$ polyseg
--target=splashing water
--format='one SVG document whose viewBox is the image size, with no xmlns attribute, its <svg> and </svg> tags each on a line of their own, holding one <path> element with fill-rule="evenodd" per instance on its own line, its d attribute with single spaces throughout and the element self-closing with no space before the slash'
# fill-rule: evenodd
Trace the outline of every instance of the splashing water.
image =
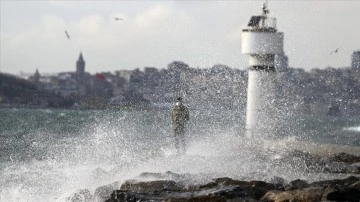
<svg viewBox="0 0 360 202">
<path fill-rule="evenodd" d="M 356 132 L 360 132 L 360 126 L 355 126 L 357 127 L 352 127 L 344 128 L 344 130 L 352 131 Z"/>
<path fill-rule="evenodd" d="M 123 181 L 137 176 L 143 172 L 164 172 L 169 171 L 182 174 L 186 173 L 193 174 L 188 183 L 205 182 L 217 177 L 228 177 L 245 180 L 269 180 L 275 176 L 281 177 L 288 181 L 300 178 L 311 181 L 339 177 L 339 175 L 306 172 L 306 166 L 303 162 L 294 160 L 286 165 L 278 161 L 294 149 L 299 149 L 321 153 L 330 147 L 340 150 L 354 141 L 359 141 L 359 136 L 353 136 L 351 132 L 340 137 L 336 133 L 328 134 L 319 131 L 324 127 L 328 127 L 327 123 L 320 124 L 316 127 L 306 125 L 298 132 L 294 132 L 275 138 L 249 138 L 245 137 L 242 130 L 244 120 L 243 115 L 232 111 L 210 111 L 192 110 L 187 135 L 187 153 L 182 156 L 177 156 L 173 143 L 173 136 L 170 126 L 169 111 L 159 110 L 85 111 L 53 110 L 0 109 L 1 124 L 0 143 L 0 201 L 63 201 L 71 194 L 80 189 L 87 189 L 93 192 L 97 187 L 119 181 Z M 360 152 L 358 147 L 348 147 L 352 153 Z M 333 145 L 338 142 L 329 142 L 329 135 L 333 141 L 341 140 L 339 145 Z M 343 125 L 339 124 L 337 131 L 342 131 Z M 327 146 L 319 147 L 319 144 Z M 332 127 L 327 129 L 333 131 Z"/>
</svg>

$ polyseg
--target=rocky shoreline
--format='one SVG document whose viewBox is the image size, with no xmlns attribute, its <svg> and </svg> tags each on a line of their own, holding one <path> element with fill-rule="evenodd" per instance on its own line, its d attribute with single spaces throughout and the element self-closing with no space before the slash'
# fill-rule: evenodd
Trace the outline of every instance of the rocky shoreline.
<svg viewBox="0 0 360 202">
<path fill-rule="evenodd" d="M 331 179 L 319 181 L 309 182 L 299 179 L 287 182 L 282 177 L 274 177 L 267 182 L 255 180 L 249 181 L 238 180 L 226 177 L 216 178 L 209 182 L 197 183 L 189 183 L 189 179 L 195 176 L 191 174 L 177 174 L 169 171 L 164 173 L 155 173 L 147 172 L 141 173 L 138 177 L 121 182 L 118 181 L 108 185 L 98 187 L 93 194 L 88 189 L 80 190 L 67 198 L 67 201 L 74 202 L 121 202 L 126 201 L 130 202 L 143 201 L 183 202 L 188 201 L 194 202 L 203 201 L 217 202 L 224 201 L 234 202 L 237 201 L 246 201 L 250 202 L 259 201 L 273 202 L 288 201 L 306 202 L 329 201 L 345 201 L 356 202 L 360 201 L 360 156 L 344 153 L 340 153 L 334 154 L 328 157 L 321 157 L 308 153 L 297 150 L 282 159 L 281 163 L 287 163 L 295 158 L 304 161 L 308 169 L 306 172 L 314 172 L 344 174 L 344 178 L 340 179 Z"/>
</svg>

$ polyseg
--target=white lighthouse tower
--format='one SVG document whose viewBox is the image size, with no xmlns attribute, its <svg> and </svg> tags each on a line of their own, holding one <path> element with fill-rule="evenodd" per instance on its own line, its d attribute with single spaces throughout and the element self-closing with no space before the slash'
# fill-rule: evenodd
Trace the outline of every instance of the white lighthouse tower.
<svg viewBox="0 0 360 202">
<path fill-rule="evenodd" d="M 248 27 L 242 30 L 242 53 L 250 56 L 249 63 L 247 97 L 246 120 L 246 125 L 247 135 L 253 136 L 260 135 L 268 135 L 273 133 L 276 122 L 276 113 L 275 90 L 276 80 L 275 55 L 283 54 L 283 33 L 277 31 L 275 18 L 268 17 L 269 11 L 265 2 L 262 9 L 263 11 L 262 15 L 256 16 L 252 16 L 248 24 Z"/>
</svg>

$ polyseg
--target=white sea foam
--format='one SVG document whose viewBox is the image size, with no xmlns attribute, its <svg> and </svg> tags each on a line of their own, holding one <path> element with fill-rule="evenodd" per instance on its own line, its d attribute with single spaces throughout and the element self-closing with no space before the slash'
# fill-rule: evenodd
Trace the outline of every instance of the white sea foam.
<svg viewBox="0 0 360 202">
<path fill-rule="evenodd" d="M 4 168 L 0 174 L 0 201 L 14 202 L 29 201 L 45 202 L 50 201 L 64 201 L 67 197 L 81 189 L 88 189 L 92 194 L 97 187 L 110 184 L 116 181 L 122 182 L 128 179 L 134 178 L 143 172 L 155 172 L 164 173 L 168 171 L 181 174 L 192 174 L 184 183 L 202 183 L 217 177 L 228 177 L 244 180 L 269 180 L 276 175 L 288 181 L 298 179 L 311 181 L 334 178 L 339 175 L 306 172 L 306 166 L 303 162 L 295 160 L 289 164 L 279 163 L 290 151 L 297 149 L 319 153 L 337 148 L 343 149 L 345 147 L 305 142 L 289 136 L 277 139 L 250 138 L 240 135 L 233 129 L 222 129 L 215 120 L 209 124 L 189 126 L 187 149 L 186 154 L 182 156 L 176 155 L 171 131 L 166 123 L 147 123 L 146 115 L 140 114 L 142 119 L 128 120 L 137 115 L 125 113 L 114 118 L 108 115 L 83 128 L 75 134 L 58 138 L 45 138 L 55 136 L 55 134 L 41 132 L 30 134 L 31 140 L 27 146 L 32 149 L 36 158 L 31 159 L 27 157 L 23 160 L 17 160 L 16 156 L 12 156 L 12 161 L 0 163 L 0 168 Z M 67 112 L 65 118 L 71 118 L 70 112 Z M 61 112 L 60 117 L 66 114 Z"/>
<path fill-rule="evenodd" d="M 360 126 L 357 126 L 353 127 L 349 127 L 343 129 L 345 130 L 351 131 L 360 132 Z"/>
<path fill-rule="evenodd" d="M 142 146 L 134 141 L 120 148 L 118 144 L 112 141 L 112 134 L 95 134 L 90 136 L 89 140 L 71 148 L 68 153 L 57 153 L 54 159 L 13 164 L 2 175 L 6 177 L 6 187 L 0 191 L 0 201 L 65 201 L 66 198 L 80 189 L 88 189 L 93 193 L 97 187 L 118 181 L 122 182 L 127 179 L 133 178 L 144 172 L 158 172 L 163 173 L 167 171 L 183 174 L 192 174 L 187 183 L 203 183 L 217 177 L 228 177 L 246 180 L 268 180 L 275 176 L 281 177 L 288 181 L 296 179 L 317 180 L 330 177 L 325 174 L 307 173 L 303 171 L 307 168 L 302 162 L 297 162 L 293 165 L 276 164 L 278 160 L 292 149 L 292 145 L 296 144 L 296 140 L 290 139 L 275 140 L 253 139 L 224 133 L 213 138 L 201 139 L 194 139 L 188 143 L 188 149 L 185 155 L 177 156 L 171 144 L 160 148 L 155 144 L 151 145 L 149 150 L 131 148 Z M 57 150 L 61 148 L 61 144 L 56 146 Z"/>
</svg>

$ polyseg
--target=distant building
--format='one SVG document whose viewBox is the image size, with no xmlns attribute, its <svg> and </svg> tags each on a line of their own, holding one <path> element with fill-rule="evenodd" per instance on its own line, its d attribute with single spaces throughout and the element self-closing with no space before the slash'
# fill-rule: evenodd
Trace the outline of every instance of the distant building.
<svg viewBox="0 0 360 202">
<path fill-rule="evenodd" d="M 351 60 L 351 67 L 355 69 L 360 69 L 360 50 L 356 51 L 354 51 L 351 58 L 352 62 Z"/>
<path fill-rule="evenodd" d="M 84 61 L 82 53 L 80 53 L 79 57 L 76 63 L 76 71 L 77 81 L 80 83 L 82 83 L 84 78 L 85 72 L 85 61 Z"/>
<path fill-rule="evenodd" d="M 116 77 L 120 77 L 124 78 L 126 82 L 130 82 L 131 74 L 132 76 L 132 71 L 130 70 L 117 70 L 119 71 L 115 71 L 115 73 Z"/>
<path fill-rule="evenodd" d="M 59 85 L 57 92 L 61 94 L 61 95 L 65 97 L 75 94 L 77 94 L 77 82 L 75 78 L 77 76 L 72 72 L 62 72 L 58 74 L 58 87 Z"/>
<path fill-rule="evenodd" d="M 37 85 L 38 83 L 39 85 L 40 75 L 38 69 L 36 69 L 36 71 L 32 77 L 29 78 Z"/>
<path fill-rule="evenodd" d="M 76 63 L 76 78 L 77 90 L 78 90 L 80 94 L 84 95 L 86 90 L 85 85 L 85 62 L 82 55 L 81 51 L 78 59 Z"/>
</svg>

